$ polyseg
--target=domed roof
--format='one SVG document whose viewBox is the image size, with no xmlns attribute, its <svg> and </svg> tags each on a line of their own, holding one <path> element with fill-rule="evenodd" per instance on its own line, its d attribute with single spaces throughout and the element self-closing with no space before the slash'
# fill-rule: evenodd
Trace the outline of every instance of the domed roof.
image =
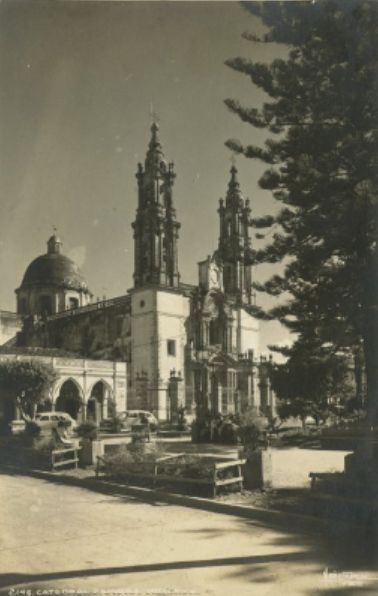
<svg viewBox="0 0 378 596">
<path fill-rule="evenodd" d="M 79 268 L 73 261 L 61 253 L 61 240 L 54 234 L 48 241 L 48 250 L 47 254 L 42 255 L 33 260 L 27 268 L 21 284 L 21 288 L 36 286 L 44 286 L 63 287 L 80 291 L 88 291 L 87 285 L 83 276 Z"/>
</svg>

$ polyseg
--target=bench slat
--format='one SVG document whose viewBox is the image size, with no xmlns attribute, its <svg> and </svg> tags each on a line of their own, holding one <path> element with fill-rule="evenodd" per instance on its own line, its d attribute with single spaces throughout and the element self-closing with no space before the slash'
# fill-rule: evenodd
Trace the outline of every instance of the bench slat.
<svg viewBox="0 0 378 596">
<path fill-rule="evenodd" d="M 247 462 L 246 461 L 245 459 L 241 459 L 239 460 L 234 460 L 227 462 L 223 462 L 215 464 L 215 467 L 217 470 L 224 469 L 238 465 L 243 465 Z"/>
<path fill-rule="evenodd" d="M 74 464 L 77 468 L 79 461 L 78 453 L 82 447 L 78 447 L 74 447 L 61 449 L 56 449 L 51 452 L 51 463 L 52 471 L 59 467 Z M 60 456 L 64 456 L 69 454 L 72 456 L 68 459 L 60 459 Z"/>
<path fill-rule="evenodd" d="M 78 451 L 82 448 L 74 447 L 70 447 L 72 448 L 58 449 L 54 450 L 51 452 L 53 455 L 57 455 L 70 452 L 73 451 Z"/>
<path fill-rule="evenodd" d="M 189 483 L 207 485 L 212 485 L 214 480 L 210 479 L 198 479 L 178 476 L 162 475 L 158 474 L 156 477 L 157 480 L 162 480 L 176 482 L 185 482 Z"/>
<path fill-rule="evenodd" d="M 53 465 L 54 468 L 64 465 L 72 463 L 78 463 L 79 459 L 77 458 L 74 459 L 66 460 L 58 462 L 55 462 Z"/>
<path fill-rule="evenodd" d="M 242 476 L 238 476 L 238 477 L 231 478 L 220 480 L 218 480 L 215 482 L 216 486 L 220 486 L 232 484 L 238 482 L 243 482 L 243 478 Z"/>
</svg>

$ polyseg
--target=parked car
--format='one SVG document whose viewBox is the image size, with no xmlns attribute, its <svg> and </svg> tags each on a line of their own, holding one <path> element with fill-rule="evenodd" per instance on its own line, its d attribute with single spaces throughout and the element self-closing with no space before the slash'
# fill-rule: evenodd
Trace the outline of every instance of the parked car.
<svg viewBox="0 0 378 596">
<path fill-rule="evenodd" d="M 119 415 L 113 417 L 104 418 L 100 421 L 99 426 L 100 430 L 115 433 L 120 432 L 124 432 L 130 429 L 126 422 L 125 418 Z"/>
<path fill-rule="evenodd" d="M 128 410 L 126 411 L 117 413 L 116 417 L 102 419 L 100 423 L 100 429 L 109 432 L 124 432 L 131 431 L 131 427 L 135 424 L 138 424 L 141 420 L 143 416 L 147 419 L 151 431 L 157 430 L 158 425 L 158 421 L 156 418 L 151 412 L 143 410 Z M 115 422 L 117 419 L 117 425 Z"/>
<path fill-rule="evenodd" d="M 151 412 L 143 410 L 127 410 L 119 415 L 125 422 L 127 426 L 131 426 L 140 422 L 143 417 L 146 418 L 152 431 L 156 430 L 158 426 L 158 420 Z"/>
<path fill-rule="evenodd" d="M 67 426 L 72 430 L 76 429 L 78 425 L 76 421 L 66 412 L 55 411 L 53 412 L 42 412 L 37 414 L 35 419 L 36 424 L 42 429 L 50 429 L 58 427 L 59 422 L 65 422 Z"/>
</svg>

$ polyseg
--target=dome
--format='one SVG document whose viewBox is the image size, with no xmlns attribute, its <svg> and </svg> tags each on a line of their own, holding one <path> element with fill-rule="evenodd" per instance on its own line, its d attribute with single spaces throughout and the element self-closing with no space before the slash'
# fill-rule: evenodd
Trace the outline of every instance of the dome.
<svg viewBox="0 0 378 596">
<path fill-rule="evenodd" d="M 21 287 L 32 286 L 56 286 L 79 290 L 86 290 L 87 286 L 83 277 L 78 267 L 72 260 L 65 256 L 60 254 L 56 255 L 47 254 L 38 257 L 30 263 L 24 275 Z"/>
<path fill-rule="evenodd" d="M 87 285 L 81 272 L 77 265 L 70 259 L 61 253 L 61 240 L 54 234 L 48 241 L 48 250 L 47 254 L 42 255 L 33 260 L 27 268 L 22 281 L 21 288 L 40 286 L 47 287 L 51 286 L 56 287 L 62 287 L 80 291 L 88 291 Z"/>
</svg>

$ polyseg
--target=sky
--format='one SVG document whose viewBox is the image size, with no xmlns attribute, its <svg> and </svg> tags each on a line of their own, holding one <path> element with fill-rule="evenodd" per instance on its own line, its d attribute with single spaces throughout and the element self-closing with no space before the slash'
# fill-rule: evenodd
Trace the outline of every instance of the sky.
<svg viewBox="0 0 378 596">
<path fill-rule="evenodd" d="M 95 298 L 121 296 L 132 286 L 133 244 L 131 224 L 134 219 L 137 201 L 136 171 L 138 162 L 144 159 L 150 135 L 151 111 L 158 114 L 161 140 L 166 158 L 175 162 L 176 177 L 174 199 L 178 219 L 182 225 L 179 243 L 179 266 L 182 282 L 197 283 L 197 262 L 216 250 L 218 239 L 218 201 L 226 192 L 232 156 L 224 143 L 229 137 L 255 144 L 264 143 L 265 132 L 244 124 L 225 107 L 224 99 L 232 97 L 251 107 L 259 107 L 266 98 L 247 78 L 223 65 L 227 58 L 239 56 L 267 62 L 283 52 L 278 46 L 253 43 L 240 37 L 244 31 L 261 31 L 261 24 L 236 2 L 206 2 L 38 1 L 1 0 L 0 8 L 0 310 L 15 310 L 14 289 L 19 286 L 26 268 L 33 258 L 46 252 L 46 241 L 56 227 L 63 242 L 63 252 L 78 263 Z M 259 189 L 258 180 L 264 170 L 264 164 L 238 157 L 236 163 L 243 195 L 250 198 L 254 216 L 270 213 L 275 206 L 269 192 Z M 289 333 L 276 322 L 262 324 L 261 349 L 272 343 L 285 343 Z M 274 271 L 272 267 L 260 266 L 255 269 L 255 279 L 261 281 Z M 275 300 L 260 293 L 257 300 L 262 306 L 273 305 Z"/>
</svg>

